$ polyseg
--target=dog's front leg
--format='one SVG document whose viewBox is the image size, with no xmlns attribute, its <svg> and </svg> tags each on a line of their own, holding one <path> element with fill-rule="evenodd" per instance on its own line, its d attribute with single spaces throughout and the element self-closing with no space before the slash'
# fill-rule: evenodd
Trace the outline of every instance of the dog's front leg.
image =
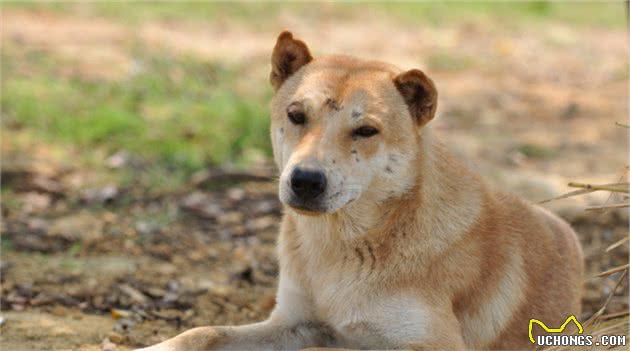
<svg viewBox="0 0 630 351">
<path fill-rule="evenodd" d="M 192 351 L 225 350 L 297 350 L 304 347 L 319 345 L 327 345 L 331 343 L 331 334 L 324 325 L 308 322 L 289 325 L 268 320 L 263 322 L 240 326 L 223 326 L 194 328 L 158 344 L 138 351 Z"/>
<path fill-rule="evenodd" d="M 230 350 L 298 350 L 302 348 L 333 345 L 334 341 L 333 332 L 326 326 L 320 323 L 312 322 L 315 318 L 311 312 L 311 301 L 300 285 L 288 277 L 285 270 L 281 270 L 277 298 L 277 303 L 269 318 L 263 322 L 241 326 L 200 327 L 190 330 L 156 345 L 138 351 L 187 351 Z"/>
</svg>

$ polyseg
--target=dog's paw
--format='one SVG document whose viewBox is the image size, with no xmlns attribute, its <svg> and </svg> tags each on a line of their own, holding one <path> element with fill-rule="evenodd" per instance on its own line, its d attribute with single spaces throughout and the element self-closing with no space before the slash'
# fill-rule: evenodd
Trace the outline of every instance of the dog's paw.
<svg viewBox="0 0 630 351">
<path fill-rule="evenodd" d="M 187 331 L 172 338 L 155 345 L 140 349 L 134 351 L 194 351 L 201 350 L 205 351 L 212 350 L 222 336 L 222 333 L 215 328 L 211 327 L 199 327 Z"/>
</svg>

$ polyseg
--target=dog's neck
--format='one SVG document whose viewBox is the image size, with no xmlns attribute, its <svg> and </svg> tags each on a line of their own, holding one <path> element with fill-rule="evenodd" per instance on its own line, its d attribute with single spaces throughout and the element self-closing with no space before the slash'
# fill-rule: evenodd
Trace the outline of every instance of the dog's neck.
<svg viewBox="0 0 630 351">
<path fill-rule="evenodd" d="M 289 210 L 288 215 L 293 217 L 298 233 L 315 240 L 317 245 L 337 246 L 342 242 L 351 243 L 369 236 L 390 235 L 388 231 L 380 230 L 386 227 L 390 230 L 406 230 L 400 225 L 412 225 L 419 230 L 409 230 L 417 235 L 431 236 L 426 240 L 437 240 L 445 245 L 453 241 L 474 223 L 477 217 L 483 186 L 477 176 L 462 163 L 435 137 L 427 130 L 419 139 L 419 153 L 410 172 L 414 180 L 406 191 L 399 196 L 392 197 L 382 201 L 369 201 L 361 198 L 332 214 L 313 216 L 302 215 Z"/>
</svg>

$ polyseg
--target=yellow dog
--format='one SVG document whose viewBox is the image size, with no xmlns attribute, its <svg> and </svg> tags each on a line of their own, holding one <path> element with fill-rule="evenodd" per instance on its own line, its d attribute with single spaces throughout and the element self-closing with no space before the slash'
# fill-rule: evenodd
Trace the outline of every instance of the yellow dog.
<svg viewBox="0 0 630 351">
<path fill-rule="evenodd" d="M 145 350 L 191 351 L 200 350 L 292 350 L 310 347 L 336 347 L 362 349 L 462 350 L 467 349 L 524 349 L 533 347 L 528 335 L 528 322 L 532 317 L 559 326 L 568 315 L 580 313 L 583 255 L 575 234 L 567 223 L 547 211 L 510 195 L 490 190 L 478 175 L 450 152 L 431 131 L 429 124 L 437 109 L 437 90 L 431 79 L 418 69 L 403 71 L 389 64 L 344 56 L 313 58 L 307 46 L 287 31 L 279 36 L 272 55 L 271 83 L 276 91 L 271 104 L 271 135 L 275 161 L 280 171 L 279 197 L 285 208 L 278 244 L 280 273 L 276 307 L 266 321 L 246 326 L 196 328 Z"/>
</svg>

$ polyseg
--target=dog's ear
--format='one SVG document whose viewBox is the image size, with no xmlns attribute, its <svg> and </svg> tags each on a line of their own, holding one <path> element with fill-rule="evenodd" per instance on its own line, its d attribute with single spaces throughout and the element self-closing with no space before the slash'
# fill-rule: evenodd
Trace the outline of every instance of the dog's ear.
<svg viewBox="0 0 630 351">
<path fill-rule="evenodd" d="M 437 91 L 433 81 L 429 78 L 421 71 L 417 69 L 413 69 L 398 75 L 393 80 L 396 87 L 404 99 L 409 109 L 411 115 L 419 127 L 430 121 L 434 117 L 437 106 Z"/>
<path fill-rule="evenodd" d="M 271 59 L 272 69 L 270 75 L 270 81 L 275 90 L 279 89 L 283 82 L 293 74 L 300 68 L 311 61 L 312 57 L 306 44 L 302 41 L 294 39 L 292 33 L 288 31 L 283 31 L 278 38 L 273 51 Z"/>
</svg>

